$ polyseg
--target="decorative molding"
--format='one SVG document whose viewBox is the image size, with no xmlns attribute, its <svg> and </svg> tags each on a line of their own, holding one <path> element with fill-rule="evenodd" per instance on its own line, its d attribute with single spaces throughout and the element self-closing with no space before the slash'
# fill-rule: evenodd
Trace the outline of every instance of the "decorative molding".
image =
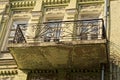
<svg viewBox="0 0 120 80">
<path fill-rule="evenodd" d="M 40 11 L 33 11 L 31 12 L 32 16 L 42 16 L 42 12 Z"/>
<path fill-rule="evenodd" d="M 31 13 L 30 15 L 29 11 L 14 11 L 13 13 L 13 17 L 16 18 L 30 18 L 31 17 Z"/>
<path fill-rule="evenodd" d="M 104 1 L 102 0 L 78 0 L 78 2 L 85 2 L 96 1 Z"/>
<path fill-rule="evenodd" d="M 66 13 L 69 14 L 76 14 L 78 12 L 77 9 L 66 9 Z"/>
<path fill-rule="evenodd" d="M 56 7 L 52 8 L 46 8 L 46 14 L 64 14 L 65 12 L 65 7 Z"/>
<path fill-rule="evenodd" d="M 60 4 L 69 3 L 71 1 L 69 0 L 43 0 L 43 4 L 45 5 L 56 4 Z"/>
<path fill-rule="evenodd" d="M 25 7 L 29 8 L 34 7 L 36 3 L 36 1 L 34 0 L 32 1 L 14 1 L 10 2 L 11 4 L 11 8 L 14 8 L 12 9 L 17 8 L 27 8 Z"/>
<path fill-rule="evenodd" d="M 18 71 L 16 70 L 0 70 L 0 75 L 14 75 L 18 74 Z"/>
<path fill-rule="evenodd" d="M 0 4 L 2 2 L 9 2 L 9 0 L 0 0 Z"/>
<path fill-rule="evenodd" d="M 99 4 L 104 3 L 104 0 L 79 0 L 78 3 L 79 4 Z"/>
<path fill-rule="evenodd" d="M 102 5 L 94 4 L 96 5 L 79 5 L 79 8 L 81 12 L 100 12 L 102 9 L 103 8 Z"/>
</svg>

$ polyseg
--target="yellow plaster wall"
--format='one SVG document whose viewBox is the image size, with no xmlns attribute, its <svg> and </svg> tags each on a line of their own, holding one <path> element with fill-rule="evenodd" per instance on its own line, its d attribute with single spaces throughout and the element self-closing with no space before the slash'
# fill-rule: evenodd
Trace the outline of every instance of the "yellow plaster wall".
<svg viewBox="0 0 120 80">
<path fill-rule="evenodd" d="M 110 46 L 113 47 L 119 45 L 120 45 L 120 9 L 119 4 L 120 6 L 120 0 L 114 0 L 116 1 L 111 1 L 110 7 L 111 7 L 110 11 L 111 9 L 111 19 L 110 17 L 111 21 L 110 24 L 111 22 L 111 27 L 110 30 L 111 28 L 110 33 L 110 42 L 115 44 Z M 120 51 L 120 50 L 119 49 L 119 51 Z"/>
<path fill-rule="evenodd" d="M 120 0 L 116 0 L 118 1 L 112 1 L 111 4 L 111 41 L 117 43 L 115 44 L 120 44 L 120 9 L 118 5 L 120 5 Z"/>
</svg>

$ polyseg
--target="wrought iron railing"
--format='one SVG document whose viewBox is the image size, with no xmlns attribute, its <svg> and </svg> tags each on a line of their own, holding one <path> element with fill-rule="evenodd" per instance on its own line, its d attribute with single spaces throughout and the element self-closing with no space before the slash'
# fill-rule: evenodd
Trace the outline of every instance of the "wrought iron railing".
<svg viewBox="0 0 120 80">
<path fill-rule="evenodd" d="M 44 41 L 59 41 L 64 39 L 65 40 L 71 39 L 74 40 L 90 40 L 101 39 L 105 38 L 105 32 L 104 23 L 102 19 L 93 19 L 89 20 L 82 20 L 70 21 L 66 21 L 50 22 L 46 22 L 42 24 L 36 26 L 39 26 L 39 34 L 40 35 L 36 36 L 43 39 L 44 37 Z"/>
<path fill-rule="evenodd" d="M 37 35 L 33 38 L 36 40 L 42 42 L 50 42 L 54 41 L 52 42 L 59 41 L 65 41 L 80 40 L 92 40 L 105 39 L 106 36 L 104 35 L 106 35 L 104 26 L 104 22 L 103 19 L 93 19 L 89 20 L 83 20 L 67 21 L 63 21 L 51 22 L 47 22 L 40 24 L 30 24 L 29 27 L 37 28 Z M 22 31 L 18 25 L 18 29 L 17 27 L 15 35 L 14 40 L 13 42 L 17 43 L 26 42 L 23 34 Z"/>
<path fill-rule="evenodd" d="M 19 25 L 18 25 L 16 29 L 15 35 L 14 36 L 13 43 L 26 43 L 26 41 L 22 31 Z"/>
</svg>

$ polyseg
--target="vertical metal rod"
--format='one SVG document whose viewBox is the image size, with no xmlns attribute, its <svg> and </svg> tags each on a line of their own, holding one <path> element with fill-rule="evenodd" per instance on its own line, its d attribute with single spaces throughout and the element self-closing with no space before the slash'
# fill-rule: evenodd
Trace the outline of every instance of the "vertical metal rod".
<svg viewBox="0 0 120 80">
<path fill-rule="evenodd" d="M 116 79 L 114 80 L 118 80 L 117 77 L 117 70 L 118 62 L 116 60 L 115 65 L 115 77 Z"/>
<path fill-rule="evenodd" d="M 113 71 L 112 73 L 113 70 L 112 66 L 113 68 L 113 61 L 111 59 L 110 66 L 110 79 L 108 80 L 112 80 L 113 74 L 112 75 Z"/>
<path fill-rule="evenodd" d="M 114 62 L 112 62 L 112 80 L 114 80 Z"/>
<path fill-rule="evenodd" d="M 111 25 L 110 20 L 110 0 L 104 0 L 105 4 L 103 5 L 105 5 L 104 10 L 105 8 L 104 14 L 105 12 L 105 25 L 104 23 L 106 32 L 107 43 L 107 47 L 108 59 L 109 66 L 111 66 L 110 63 L 110 42 L 109 44 L 110 38 L 110 31 L 111 27 L 110 23 Z M 113 80 L 114 77 L 113 72 L 113 64 L 112 64 L 112 80 Z M 109 79 L 110 77 L 111 75 L 109 75 Z M 110 67 L 108 68 L 110 69 Z M 110 71 L 110 72 L 111 72 L 111 71 Z"/>
<path fill-rule="evenodd" d="M 104 64 L 102 64 L 102 71 L 101 76 L 101 80 L 104 80 L 104 73 L 105 67 L 104 69 Z"/>
<path fill-rule="evenodd" d="M 120 61 L 118 61 L 118 80 L 120 79 Z"/>
</svg>

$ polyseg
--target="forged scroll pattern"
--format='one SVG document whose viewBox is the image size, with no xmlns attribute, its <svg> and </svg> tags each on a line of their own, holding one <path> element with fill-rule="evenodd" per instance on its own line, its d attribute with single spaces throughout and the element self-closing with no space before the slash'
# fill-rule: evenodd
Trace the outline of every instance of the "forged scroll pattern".
<svg viewBox="0 0 120 80">
<path fill-rule="evenodd" d="M 31 24 L 28 26 L 32 26 L 33 29 L 31 30 L 36 31 L 36 34 L 35 39 L 39 40 L 40 41 L 46 42 L 55 41 L 59 41 L 64 39 L 69 40 L 67 39 L 76 40 L 91 40 L 104 39 L 105 37 L 106 32 L 105 34 L 104 24 L 103 26 L 104 23 L 102 19 L 92 19 L 90 20 L 84 20 L 68 21 L 61 21 L 51 22 L 47 22 L 40 24 Z M 23 35 L 22 31 L 19 26 L 18 26 L 16 30 L 15 36 L 14 39 L 14 43 L 19 43 L 26 42 L 24 36 L 26 35 Z"/>
<path fill-rule="evenodd" d="M 25 38 L 21 29 L 19 25 L 16 30 L 15 35 L 13 42 L 14 43 L 21 43 L 26 42 Z"/>
<path fill-rule="evenodd" d="M 56 39 L 62 39 L 66 37 L 69 37 L 71 34 L 72 38 L 71 36 L 72 39 L 87 40 L 90 35 L 91 39 L 99 39 L 97 38 L 101 39 L 105 36 L 101 35 L 103 34 L 103 30 L 101 29 L 104 29 L 102 24 L 103 24 L 102 20 L 86 20 L 88 21 L 82 20 L 84 21 L 73 21 L 63 22 L 65 21 L 61 22 L 63 21 L 59 22 L 50 22 L 42 24 L 43 25 L 38 28 L 40 28 L 39 37 L 41 38 L 45 37 L 43 38 Z M 71 27 L 73 28 L 70 28 Z"/>
<path fill-rule="evenodd" d="M 98 34 L 100 34 L 99 31 L 99 30 L 101 26 L 100 27 L 99 22 L 95 21 L 87 21 L 89 22 L 82 21 L 84 22 L 79 22 L 77 25 L 77 36 L 81 37 L 81 39 L 87 39 L 87 36 L 88 34 L 92 36 L 91 37 L 94 39 L 97 39 L 98 38 Z"/>
</svg>

